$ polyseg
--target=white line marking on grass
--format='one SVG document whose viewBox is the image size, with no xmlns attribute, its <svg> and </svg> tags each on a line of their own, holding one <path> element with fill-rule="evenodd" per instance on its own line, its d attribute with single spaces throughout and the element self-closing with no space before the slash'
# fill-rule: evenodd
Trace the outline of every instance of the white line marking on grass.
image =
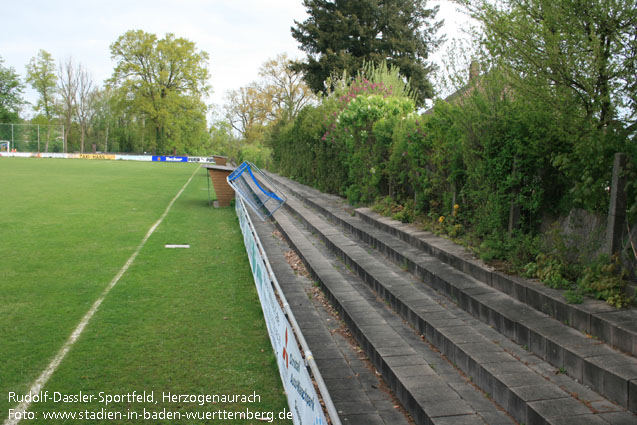
<svg viewBox="0 0 637 425">
<path fill-rule="evenodd" d="M 180 190 L 170 202 L 161 216 L 150 228 L 135 251 L 105 289 L 89 310 L 84 316 L 73 332 L 48 366 L 34 382 L 30 388 L 29 393 L 34 394 L 38 394 L 42 389 L 65 357 L 73 345 L 77 340 L 103 301 L 110 291 L 118 282 L 123 275 L 134 261 L 147 241 L 167 215 L 172 206 L 182 193 L 191 181 L 199 168 L 197 168 Z M 26 401 L 19 404 L 15 409 L 16 412 L 22 412 L 30 408 L 31 401 L 27 402 Z M 17 425 L 22 419 L 13 418 L 7 418 L 2 425 Z"/>
</svg>

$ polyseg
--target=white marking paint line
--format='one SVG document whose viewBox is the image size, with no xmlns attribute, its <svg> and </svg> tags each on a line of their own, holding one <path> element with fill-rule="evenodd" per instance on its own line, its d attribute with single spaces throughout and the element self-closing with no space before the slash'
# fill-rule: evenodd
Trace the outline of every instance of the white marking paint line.
<svg viewBox="0 0 637 425">
<path fill-rule="evenodd" d="M 117 274 L 112 280 L 82 319 L 78 325 L 48 366 L 34 382 L 29 390 L 30 394 L 38 394 L 48 381 L 79 337 L 88 323 L 94 315 L 101 304 L 110 291 L 118 282 L 134 261 L 149 238 L 167 215 L 172 206 L 182 193 L 191 181 L 199 168 L 197 168 L 180 190 L 170 202 L 161 216 L 151 227 L 148 231 L 135 251 Z M 15 409 L 18 413 L 29 409 L 32 401 L 20 403 Z M 12 418 L 7 418 L 2 425 L 17 425 L 22 419 Z"/>
</svg>

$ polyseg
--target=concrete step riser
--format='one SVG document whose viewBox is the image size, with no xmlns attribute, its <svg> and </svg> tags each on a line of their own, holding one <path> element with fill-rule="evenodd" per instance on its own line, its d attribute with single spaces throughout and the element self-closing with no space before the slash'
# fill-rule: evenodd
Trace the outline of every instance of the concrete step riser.
<svg viewBox="0 0 637 425">
<path fill-rule="evenodd" d="M 396 226 L 385 223 L 374 213 L 361 209 L 355 210 L 355 216 L 367 224 L 393 236 L 421 251 L 494 288 L 575 329 L 592 335 L 600 340 L 637 358 L 637 332 L 634 326 L 634 320 L 615 321 L 612 317 L 617 310 L 602 303 L 598 303 L 592 308 L 582 305 L 566 303 L 559 291 L 554 291 L 542 286 L 531 284 L 526 280 L 489 270 L 473 261 L 443 250 L 427 242 Z M 325 215 L 333 222 L 350 231 L 369 243 L 366 233 L 353 227 L 350 223 L 334 215 L 330 210 L 298 193 L 294 188 L 288 187 L 289 190 L 305 202 Z M 287 185 L 282 180 L 281 185 Z M 403 261 L 398 257 L 397 262 Z"/>
<path fill-rule="evenodd" d="M 354 214 L 366 223 L 371 225 L 403 241 L 427 254 L 428 254 L 477 279 L 488 284 L 492 278 L 492 273 L 477 265 L 443 251 L 406 232 L 386 224 L 373 219 L 372 217 L 357 210 Z"/>
<path fill-rule="evenodd" d="M 572 377 L 589 386 L 597 392 L 633 412 L 637 412 L 637 379 L 621 370 L 609 370 L 580 356 L 577 352 L 561 345 L 558 340 L 552 340 L 542 333 L 491 308 L 475 296 L 455 287 L 441 276 L 436 274 L 393 249 L 365 232 L 364 237 L 374 246 L 399 265 L 404 265 L 417 276 L 430 284 L 435 289 L 449 296 L 462 308 L 482 321 L 492 326 L 501 333 L 522 346 L 526 346 L 531 351 L 547 362 L 558 368 L 564 369 Z M 414 318 L 415 312 L 410 312 L 393 294 L 366 272 L 364 266 L 358 264 L 339 247 L 331 242 L 329 236 L 322 235 L 319 229 L 300 216 L 307 226 L 351 268 L 398 312 L 407 320 Z M 316 203 L 309 200 L 306 203 L 324 214 L 334 223 L 355 234 L 362 239 L 363 233 Z M 453 351 L 445 352 L 444 347 L 436 346 L 449 357 L 453 356 Z M 421 330 L 418 324 L 410 321 L 411 325 Z M 285 204 L 289 210 L 294 210 L 289 204 Z M 293 213 L 302 216 L 297 211 Z M 502 400 L 496 400 L 499 404 Z"/>
<path fill-rule="evenodd" d="M 413 309 L 400 297 L 396 296 L 379 281 L 366 271 L 363 266 L 334 244 L 314 226 L 288 204 L 287 209 L 292 212 L 323 242 L 383 299 L 405 320 L 416 329 L 457 367 L 468 376 L 472 378 L 473 382 L 486 393 L 490 394 L 494 401 L 500 405 L 519 422 L 527 424 L 544 424 L 548 422 L 525 401 L 503 383 L 493 371 L 485 368 L 478 361 L 472 357 L 472 353 L 455 344 L 434 326 L 426 320 Z M 337 297 L 332 294 L 329 288 L 322 283 L 321 285 L 328 294 L 329 300 L 336 306 L 357 339 L 386 381 L 393 383 L 392 389 L 398 394 L 403 394 L 406 400 L 401 399 L 405 406 L 410 406 L 415 402 L 388 367 L 375 349 L 365 338 L 356 324 L 339 303 Z M 322 282 L 320 275 L 313 270 L 313 274 L 319 282 Z"/>
<path fill-rule="evenodd" d="M 463 258 L 445 252 L 406 232 L 377 220 L 372 214 L 357 210 L 355 215 L 365 223 L 375 227 L 444 262 L 459 270 L 540 311 L 578 330 L 592 335 L 632 356 L 637 356 L 637 334 L 617 326 L 602 315 L 615 312 L 612 308 L 603 308 L 597 313 L 589 311 L 578 304 L 567 304 L 561 295 L 548 294 L 544 292 L 545 288 L 531 285 L 523 279 L 505 275 L 498 272 L 492 272 Z"/>
<path fill-rule="evenodd" d="M 325 271 L 314 265 L 310 259 L 303 255 L 303 250 L 298 247 L 295 240 L 288 233 L 288 229 L 277 222 L 277 227 L 283 235 L 288 243 L 302 260 L 313 279 L 319 283 L 328 300 L 337 311 L 342 319 L 351 331 L 352 335 L 366 354 L 376 369 L 380 372 L 382 377 L 398 398 L 417 424 L 430 425 L 436 423 L 426 413 L 411 393 L 398 378 L 392 367 L 388 364 L 376 348 L 373 343 L 369 340 L 353 318 L 351 314 L 336 293 L 330 282 L 329 277 L 324 276 Z"/>
<path fill-rule="evenodd" d="M 316 308 L 321 302 L 309 297 L 304 279 L 296 276 L 283 255 L 291 247 L 287 244 L 283 247 L 278 240 L 271 237 L 273 223 L 265 223 L 258 220 L 252 220 L 269 258 L 274 272 L 299 323 L 309 322 L 309 325 L 300 324 L 307 341 L 312 349 L 319 368 L 327 374 L 326 383 L 341 417 L 341 423 L 360 423 L 362 413 L 369 424 L 398 424 L 407 425 L 408 419 L 392 408 L 394 400 L 386 392 L 374 385 L 376 378 L 374 371 L 366 368 L 367 364 L 355 350 L 354 347 L 344 342 L 344 337 L 333 331 L 339 326 L 328 319 L 324 326 L 317 322 L 329 318 L 329 314 L 321 308 Z M 368 322 L 377 324 L 384 322 L 370 313 Z M 342 374 L 334 374 L 336 368 Z"/>
</svg>

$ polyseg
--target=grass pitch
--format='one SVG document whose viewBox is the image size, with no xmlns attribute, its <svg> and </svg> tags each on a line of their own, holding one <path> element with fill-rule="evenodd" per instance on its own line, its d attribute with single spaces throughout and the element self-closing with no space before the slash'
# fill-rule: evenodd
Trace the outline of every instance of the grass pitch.
<svg viewBox="0 0 637 425">
<path fill-rule="evenodd" d="M 261 423 L 254 420 L 186 420 L 183 414 L 222 410 L 230 412 L 281 412 L 287 407 L 234 211 L 208 207 L 207 176 L 200 169 L 117 285 L 112 289 L 81 336 L 43 389 L 52 398 L 30 405 L 37 418 L 23 423 Z M 0 420 L 4 421 L 15 404 L 8 399 L 9 392 L 24 394 L 65 342 L 77 324 L 135 250 L 147 232 L 198 165 L 76 160 L 1 158 L 0 177 L 5 183 L 0 202 Z M 162 398 L 164 393 L 191 395 L 258 394 L 258 402 L 222 401 L 212 404 Z M 45 419 L 44 415 L 54 413 L 123 414 L 114 419 Z M 115 396 L 133 393 L 154 392 L 154 402 L 118 398 L 107 405 L 96 395 Z M 53 401 L 53 395 L 76 395 L 81 393 L 96 396 L 92 401 Z M 181 414 L 181 419 L 144 420 L 142 414 Z M 164 244 L 190 244 L 190 249 L 165 249 Z M 274 423 L 292 423 L 275 418 Z"/>
</svg>

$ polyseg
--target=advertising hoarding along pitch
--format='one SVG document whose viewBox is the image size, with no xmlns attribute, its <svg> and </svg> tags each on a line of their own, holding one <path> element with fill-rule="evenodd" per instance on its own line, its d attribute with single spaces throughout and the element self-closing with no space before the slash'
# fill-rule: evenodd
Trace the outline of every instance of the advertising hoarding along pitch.
<svg viewBox="0 0 637 425">
<path fill-rule="evenodd" d="M 188 157 L 186 156 L 152 156 L 152 161 L 157 162 L 188 162 Z"/>
<path fill-rule="evenodd" d="M 244 239 L 245 245 L 263 312 L 268 332 L 279 369 L 280 374 L 287 397 L 290 410 L 293 414 L 293 421 L 295 425 L 326 425 L 327 422 L 310 375 L 300 351 L 299 346 L 292 327 L 286 317 L 278 301 L 268 272 L 253 233 L 249 217 L 241 199 L 236 200 L 236 209 Z"/>
<path fill-rule="evenodd" d="M 94 153 L 96 154 L 72 153 L 56 153 L 18 152 L 0 152 L 0 157 L 18 157 L 49 158 L 72 159 L 107 160 L 149 161 L 160 162 L 185 162 L 208 163 L 214 163 L 214 159 L 210 157 L 167 156 L 136 155 L 126 154 Z"/>
</svg>

